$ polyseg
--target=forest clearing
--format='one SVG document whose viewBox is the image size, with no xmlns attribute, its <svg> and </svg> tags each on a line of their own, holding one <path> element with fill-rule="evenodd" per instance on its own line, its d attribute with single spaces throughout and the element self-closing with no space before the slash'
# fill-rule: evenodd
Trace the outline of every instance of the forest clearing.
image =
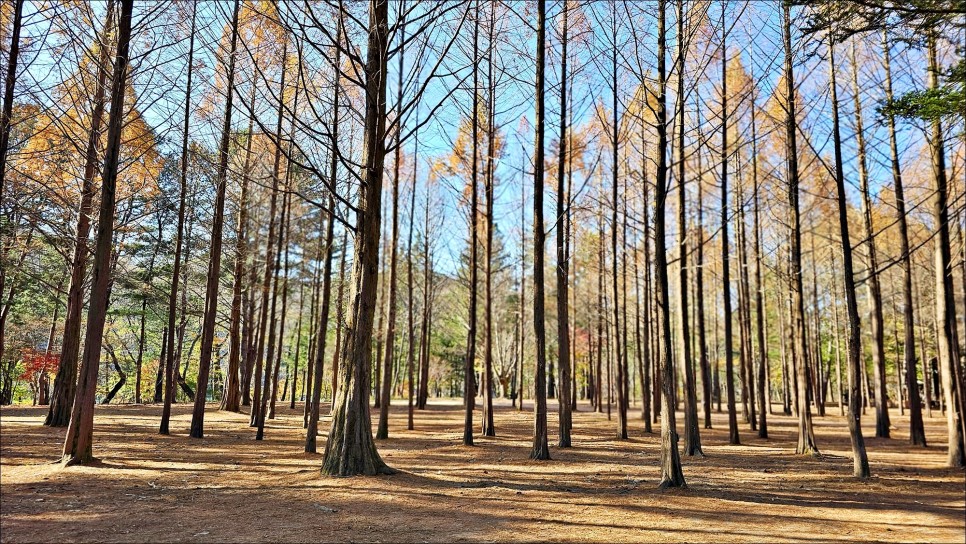
<svg viewBox="0 0 966 544">
<path fill-rule="evenodd" d="M 61 435 L 39 424 L 44 414 L 37 408 L 3 408 L 0 459 L 2 471 L 2 529 L 4 542 L 304 542 L 308 541 L 441 542 L 573 541 L 578 542 L 925 542 L 962 542 L 966 535 L 963 471 L 945 468 L 942 420 L 927 419 L 926 433 L 933 446 L 923 451 L 908 445 L 899 431 L 895 440 L 869 440 L 869 454 L 877 473 L 868 483 L 851 478 L 847 428 L 842 417 L 831 415 L 816 420 L 816 433 L 825 447 L 819 458 L 794 455 L 795 419 L 773 415 L 769 441 L 750 437 L 740 446 L 729 446 L 725 414 L 714 413 L 712 430 L 702 431 L 706 456 L 686 460 L 687 490 L 658 490 L 659 435 L 635 432 L 628 441 L 615 440 L 605 414 L 577 410 L 572 449 L 552 449 L 549 463 L 528 460 L 531 427 L 529 402 L 522 413 L 502 402 L 495 409 L 501 432 L 470 447 L 459 445 L 462 413 L 459 399 L 440 399 L 418 414 L 416 431 L 401 430 L 379 444 L 381 455 L 399 473 L 387 477 L 331 478 L 319 474 L 320 456 L 302 452 L 301 409 L 281 408 L 262 443 L 255 442 L 246 416 L 213 411 L 208 437 L 202 444 L 184 436 L 191 419 L 188 405 L 175 405 L 171 425 L 183 431 L 166 437 L 155 433 L 157 406 L 117 406 L 100 409 L 96 418 L 99 462 L 91 467 L 62 467 L 57 461 Z M 405 427 L 405 413 L 396 408 L 389 424 Z M 894 413 L 894 422 L 901 429 L 906 418 Z"/>
</svg>

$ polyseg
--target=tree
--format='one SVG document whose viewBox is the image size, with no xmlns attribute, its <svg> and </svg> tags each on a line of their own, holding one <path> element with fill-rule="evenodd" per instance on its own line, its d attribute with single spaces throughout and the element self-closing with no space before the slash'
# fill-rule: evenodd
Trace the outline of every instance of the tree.
<svg viewBox="0 0 966 544">
<path fill-rule="evenodd" d="M 848 423 L 853 453 L 853 476 L 860 478 L 869 478 L 870 471 L 861 428 L 861 418 L 859 386 L 861 382 L 860 367 L 862 363 L 860 342 L 861 336 L 860 318 L 858 312 L 847 211 L 839 121 L 836 75 L 836 68 L 834 56 L 835 41 L 830 34 L 828 53 L 830 73 L 830 89 L 832 110 L 833 138 L 835 161 L 835 176 L 839 214 L 839 226 L 843 257 L 843 270 L 848 319 L 849 406 Z M 864 162 L 862 140 L 859 136 L 860 162 Z M 808 411 L 808 404 L 805 400 L 800 406 L 800 411 Z M 867 181 L 863 180 L 863 191 L 867 196 Z M 865 177 L 864 166 L 860 166 L 861 176 Z M 871 221 L 866 209 L 867 225 Z M 861 124 L 859 124 L 859 134 L 861 136 Z"/>
<path fill-rule="evenodd" d="M 906 383 L 910 396 L 910 441 L 915 445 L 927 446 L 922 418 L 921 407 L 919 403 L 916 366 L 915 327 L 912 288 L 912 260 L 909 239 L 905 192 L 897 143 L 895 116 L 888 111 L 885 116 L 888 126 L 890 145 L 890 161 L 896 204 L 896 214 L 899 231 L 903 279 L 902 288 L 904 338 L 903 346 L 904 352 L 903 360 L 906 368 Z M 893 99 L 890 53 L 890 45 L 888 41 L 888 30 L 882 30 L 883 51 L 883 65 L 885 72 L 884 84 L 886 101 L 890 103 Z M 929 394 L 931 380 L 928 371 L 924 371 L 923 379 L 927 395 L 927 411 L 931 400 Z M 858 105 L 858 83 L 853 40 L 853 83 Z M 925 369 L 926 362 L 924 357 L 923 364 Z"/>
<path fill-rule="evenodd" d="M 222 234 L 223 230 L 231 127 L 236 53 L 238 38 L 238 21 L 239 1 L 235 0 L 232 21 L 231 47 L 228 54 L 226 100 L 224 121 L 219 149 L 219 159 L 214 216 L 212 225 L 210 257 L 206 288 L 206 301 L 202 329 L 201 349 L 197 385 L 197 394 L 194 400 L 190 436 L 196 438 L 202 438 L 204 434 L 204 419 L 207 396 L 207 385 L 213 346 L 215 321 L 217 313 L 220 276 L 221 272 Z"/>
<path fill-rule="evenodd" d="M 673 354 L 672 347 L 672 333 L 670 320 L 669 284 L 665 242 L 666 204 L 668 189 L 668 171 L 667 158 L 668 150 L 666 96 L 667 85 L 666 60 L 666 0 L 658 0 L 658 29 L 657 33 L 659 90 L 657 115 L 658 147 L 654 219 L 655 253 L 655 265 L 657 273 L 657 304 L 660 323 L 662 371 L 661 448 L 661 488 L 686 486 L 680 460 L 675 419 Z"/>
<path fill-rule="evenodd" d="M 951 243 L 948 224 L 949 216 L 947 197 L 947 184 L 942 120 L 936 116 L 930 123 L 929 142 L 933 169 L 934 191 L 932 199 L 932 212 L 936 227 L 935 259 L 936 291 L 936 319 L 939 357 L 944 369 L 942 376 L 946 405 L 948 441 L 948 466 L 961 467 L 966 465 L 966 449 L 964 443 L 966 420 L 964 416 L 964 381 L 958 352 L 957 327 L 954 307 L 952 278 Z M 939 89 L 939 70 L 937 62 L 936 30 L 930 29 L 927 34 L 928 80 L 930 90 Z"/>
<path fill-rule="evenodd" d="M 538 0 L 537 9 L 536 71 L 535 84 L 535 110 L 534 179 L 534 192 L 533 199 L 534 219 L 533 223 L 534 241 L 534 267 L 533 271 L 534 293 L 533 313 L 536 366 L 534 377 L 534 435 L 530 458 L 536 460 L 550 460 L 547 431 L 546 348 L 544 294 L 544 246 L 545 236 L 543 215 L 544 159 L 544 129 L 545 121 L 544 100 L 545 88 L 546 0 Z"/>
<path fill-rule="evenodd" d="M 722 80 L 722 108 L 721 181 L 721 203 L 720 226 L 722 239 L 721 248 L 723 307 L 723 325 L 729 434 L 729 444 L 734 445 L 740 444 L 736 412 L 733 361 L 733 335 L 730 272 L 730 253 L 728 227 L 728 164 L 729 160 L 728 135 L 728 99 L 727 86 L 728 72 L 727 30 L 725 26 L 725 7 L 723 3 L 721 18 L 722 40 L 721 46 Z"/>
<path fill-rule="evenodd" d="M 118 42 L 113 71 L 106 153 L 103 168 L 98 226 L 94 257 L 93 278 L 83 353 L 77 392 L 75 396 L 63 450 L 64 464 L 88 464 L 94 460 L 92 447 L 93 441 L 94 405 L 100 354 L 103 338 L 111 279 L 110 273 L 114 231 L 115 199 L 123 122 L 123 114 L 131 36 L 133 0 L 121 0 L 118 28 Z"/>
<path fill-rule="evenodd" d="M 53 427 L 67 426 L 69 420 L 77 385 L 77 358 L 80 347 L 80 334 L 87 260 L 89 255 L 88 241 L 95 188 L 94 184 L 100 140 L 110 57 L 109 36 L 113 22 L 114 4 L 113 0 L 108 3 L 98 59 L 97 80 L 94 93 L 85 158 L 84 172 L 67 301 L 67 307 L 61 351 L 61 356 L 47 417 L 44 424 Z M 12 85 L 13 80 L 8 77 L 8 84 Z"/>
<path fill-rule="evenodd" d="M 353 304 L 346 330 L 344 353 L 339 369 L 341 385 L 335 398 L 332 413 L 332 425 L 326 445 L 321 472 L 329 475 L 390 474 L 395 472 L 382 461 L 373 443 L 368 404 L 370 386 L 371 342 L 378 274 L 378 258 L 381 215 L 381 195 L 384 166 L 386 118 L 386 73 L 389 43 L 388 0 L 370 0 L 366 61 L 363 67 L 365 90 L 362 184 L 359 191 L 356 210 L 355 258 L 353 264 Z"/>
<path fill-rule="evenodd" d="M 818 451 L 812 426 L 810 406 L 809 381 L 806 369 L 808 365 L 808 350 L 805 323 L 801 257 L 801 222 L 799 204 L 799 177 L 795 89 L 792 56 L 789 6 L 786 2 L 783 6 L 783 25 L 786 157 L 788 176 L 787 185 L 788 201 L 791 213 L 790 274 L 792 280 L 792 312 L 795 353 L 797 367 L 799 428 L 797 453 L 817 455 Z"/>
<path fill-rule="evenodd" d="M 684 367 L 685 379 L 685 456 L 703 455 L 698 424 L 696 392 L 696 381 L 691 356 L 691 342 L 688 315 L 687 234 L 685 160 L 684 134 L 685 130 L 685 100 L 684 87 L 685 53 L 685 17 L 683 0 L 677 0 L 677 62 L 678 68 L 676 101 L 678 125 L 677 135 L 678 161 L 677 167 L 678 201 L 679 273 L 678 306 L 679 321 L 678 327 L 681 363 Z"/>
</svg>

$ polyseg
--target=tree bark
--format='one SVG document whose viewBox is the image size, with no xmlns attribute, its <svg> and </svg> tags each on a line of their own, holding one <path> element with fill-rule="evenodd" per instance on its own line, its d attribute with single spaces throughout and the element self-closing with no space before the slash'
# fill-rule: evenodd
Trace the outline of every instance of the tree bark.
<svg viewBox="0 0 966 544">
<path fill-rule="evenodd" d="M 569 401 L 570 397 L 571 365 L 569 316 L 569 265 L 566 247 L 566 231 L 571 204 L 567 200 L 565 181 L 565 169 L 568 163 L 568 154 L 569 137 L 567 131 L 569 118 L 567 92 L 569 3 L 565 0 L 562 7 L 562 50 L 561 63 L 559 145 L 557 172 L 557 235 L 556 239 L 557 265 L 557 310 L 558 358 L 561 387 L 561 393 L 558 397 L 559 404 L 558 411 L 559 447 L 571 447 L 572 407 Z"/>
<path fill-rule="evenodd" d="M 833 141 L 840 234 L 843 256 L 843 269 L 849 329 L 848 340 L 848 362 L 850 381 L 848 422 L 853 454 L 853 476 L 860 478 L 868 478 L 870 473 L 861 426 L 861 416 L 859 388 L 861 381 L 859 373 L 861 353 L 861 326 L 857 303 L 848 220 L 847 207 L 843 169 L 836 78 L 836 70 L 834 56 L 834 40 L 830 35 L 829 51 L 830 87 L 832 107 Z M 860 163 L 863 162 L 861 132 L 861 124 L 859 124 L 860 152 Z M 803 413 L 808 411 L 807 401 L 803 403 Z M 863 190 L 867 189 L 867 182 L 863 182 Z"/>
<path fill-rule="evenodd" d="M 696 380 L 691 353 L 691 331 L 689 325 L 687 257 L 688 253 L 687 236 L 687 219 L 685 165 L 686 156 L 684 143 L 685 111 L 684 77 L 685 61 L 684 20 L 685 16 L 683 0 L 677 0 L 677 61 L 678 67 L 676 108 L 678 126 L 677 135 L 678 161 L 677 165 L 678 220 L 679 286 L 678 290 L 679 320 L 678 332 L 681 351 L 679 361 L 684 366 L 685 381 L 684 385 L 685 439 L 685 456 L 703 455 L 698 423 L 696 389 Z"/>
<path fill-rule="evenodd" d="M 493 68 L 495 13 L 495 3 L 490 2 L 490 9 L 487 56 L 487 69 L 488 101 L 486 114 L 487 152 L 484 177 L 485 207 L 484 285 L 485 290 L 484 309 L 484 323 L 485 327 L 484 340 L 483 399 L 483 421 L 482 432 L 483 436 L 496 436 L 493 409 L 493 396 L 495 392 L 493 377 L 493 343 L 494 339 L 493 322 L 493 247 L 495 183 L 494 165 L 495 153 L 494 147 L 495 143 L 495 96 Z"/>
<path fill-rule="evenodd" d="M 788 198 L 791 215 L 790 275 L 792 279 L 792 307 L 795 349 L 797 358 L 799 431 L 798 436 L 797 453 L 818 455 L 818 450 L 815 440 L 809 404 L 809 389 L 807 371 L 808 357 L 807 334 L 805 324 L 801 260 L 801 224 L 799 204 L 799 181 L 795 89 L 792 59 L 790 19 L 788 3 L 783 3 L 783 32 L 786 110 L 785 128 L 786 136 L 786 156 L 788 172 Z"/>
<path fill-rule="evenodd" d="M 111 280 L 110 270 L 113 245 L 116 185 L 117 181 L 124 113 L 124 106 L 132 22 L 133 0 L 122 0 L 118 28 L 118 42 L 113 71 L 108 130 L 101 189 L 101 201 L 98 219 L 98 229 L 95 248 L 92 285 L 86 332 L 77 393 L 74 399 L 63 451 L 64 464 L 88 464 L 94 460 L 92 447 L 94 419 L 94 408 L 100 352 L 102 346 Z"/>
<path fill-rule="evenodd" d="M 655 254 L 658 287 L 657 300 L 662 338 L 663 363 L 662 376 L 661 445 L 661 488 L 686 486 L 679 455 L 674 400 L 674 363 L 672 349 L 672 335 L 670 317 L 669 286 L 665 226 L 666 219 L 665 214 L 668 186 L 668 171 L 667 160 L 668 146 L 666 100 L 667 78 L 665 63 L 667 34 L 665 18 L 666 0 L 658 0 L 658 77 L 659 83 L 657 117 L 658 147 L 658 159 L 656 183 L 654 228 L 656 249 Z"/>
<path fill-rule="evenodd" d="M 97 171 L 98 157 L 103 119 L 111 49 L 108 44 L 115 8 L 114 0 L 109 0 L 105 13 L 105 25 L 100 37 L 102 42 L 98 61 L 97 80 L 93 97 L 90 128 L 85 153 L 85 163 L 72 264 L 60 358 L 49 407 L 44 426 L 63 427 L 68 425 L 77 385 L 77 370 L 87 260 L 89 256 L 88 238 L 90 231 L 93 200 L 96 191 L 94 180 Z M 24 1 L 18 0 L 15 13 L 13 40 L 11 44 L 10 59 L 15 74 L 16 57 L 19 48 L 20 14 Z M 6 161 L 7 145 L 5 140 L 0 145 L 2 160 Z M 5 124 L 0 134 L 0 138 L 8 138 L 10 125 Z M 8 92 L 12 94 L 14 81 L 8 71 Z M 5 164 L 0 166 L 0 177 L 5 171 Z M 9 119 L 5 99 L 5 119 Z"/>
<path fill-rule="evenodd" d="M 727 33 L 725 29 L 724 11 L 722 8 L 721 25 L 723 35 L 721 48 L 722 52 L 721 68 L 722 82 L 722 130 L 721 165 L 721 213 L 720 217 L 722 268 L 723 314 L 723 325 L 725 360 L 727 404 L 729 427 L 729 444 L 734 445 L 740 444 L 735 401 L 734 367 L 733 356 L 733 324 L 730 273 L 730 249 L 728 229 L 729 220 L 728 201 L 728 106 L 727 83 Z"/>
<path fill-rule="evenodd" d="M 364 69 L 365 99 L 362 165 L 363 169 L 358 197 L 353 280 L 354 291 L 352 311 L 346 329 L 344 355 L 339 368 L 341 385 L 336 396 L 332 413 L 332 425 L 326 445 L 322 467 L 323 474 L 344 476 L 364 474 L 369 475 L 394 473 L 379 457 L 372 437 L 369 404 L 371 369 L 371 345 L 378 279 L 378 260 L 381 214 L 381 199 L 385 152 L 386 108 L 386 74 L 389 40 L 388 0 L 370 0 L 368 39 Z"/>
<path fill-rule="evenodd" d="M 916 367 L 915 322 L 912 289 L 912 262 L 908 231 L 908 223 L 903 181 L 900 167 L 894 115 L 887 111 L 886 116 L 889 132 L 891 168 L 896 202 L 896 212 L 899 231 L 902 268 L 902 300 L 904 329 L 903 356 L 906 369 L 906 382 L 910 396 L 910 442 L 914 445 L 927 446 L 918 389 Z M 890 54 L 890 46 L 888 42 L 888 31 L 883 28 L 883 57 L 885 73 L 884 85 L 887 103 L 893 100 Z M 923 357 L 924 370 L 923 375 L 927 400 L 927 412 L 931 412 L 930 376 L 926 371 L 926 361 Z M 853 41 L 853 82 L 856 94 L 858 93 L 857 72 L 855 57 L 855 46 Z"/>
<path fill-rule="evenodd" d="M 929 141 L 934 174 L 935 190 L 932 200 L 933 213 L 937 234 L 935 244 L 936 317 L 939 358 L 943 368 L 942 379 L 946 405 L 948 444 L 947 464 L 951 467 L 961 467 L 966 465 L 966 452 L 964 441 L 966 420 L 963 416 L 963 399 L 964 389 L 958 351 L 957 324 L 954 306 L 954 294 L 951 257 L 951 242 L 948 225 L 949 217 L 943 128 L 939 117 L 932 120 Z M 939 70 L 936 58 L 936 31 L 930 30 L 927 35 L 928 77 L 929 89 L 938 89 Z"/>
<path fill-rule="evenodd" d="M 534 377 L 534 435 L 530 458 L 536 460 L 550 460 L 547 431 L 546 351 L 544 293 L 544 248 L 545 238 L 543 214 L 545 109 L 544 102 L 545 86 L 546 0 L 537 0 L 537 20 L 535 98 L 534 192 L 533 198 L 534 220 L 534 301 L 533 305 L 534 341 L 536 356 L 536 365 Z"/>
<path fill-rule="evenodd" d="M 198 374 L 191 425 L 190 436 L 194 438 L 204 438 L 204 420 L 209 376 L 220 285 L 222 243 L 229 157 L 231 138 L 231 124 L 234 89 L 235 59 L 238 31 L 236 14 L 233 18 L 231 46 L 229 52 L 226 95 L 225 116 L 219 150 L 219 161 L 217 178 L 215 207 L 212 227 L 209 266 L 207 279 L 205 311 L 203 321 Z"/>
</svg>

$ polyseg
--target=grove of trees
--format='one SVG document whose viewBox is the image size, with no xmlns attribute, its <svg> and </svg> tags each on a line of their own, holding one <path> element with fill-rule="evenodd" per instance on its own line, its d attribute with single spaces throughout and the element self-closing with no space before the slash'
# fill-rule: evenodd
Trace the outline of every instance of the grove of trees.
<svg viewBox="0 0 966 544">
<path fill-rule="evenodd" d="M 463 397 L 462 444 L 502 433 L 496 399 L 533 404 L 533 460 L 551 460 L 553 449 L 575 446 L 573 410 L 605 412 L 618 439 L 660 431 L 661 487 L 685 486 L 687 458 L 703 455 L 701 439 L 714 411 L 727 412 L 730 442 L 739 445 L 745 432 L 768 439 L 768 418 L 778 411 L 798 418 L 797 454 L 815 455 L 824 447 L 813 422 L 832 410 L 847 416 L 856 478 L 872 475 L 860 420 L 874 418 L 876 438 L 890 438 L 890 408 L 908 411 L 910 444 L 925 448 L 924 419 L 945 418 L 949 467 L 966 466 L 966 39 L 966 5 L 960 0 L 517 0 L 91 1 L 3 0 L 0 10 L 4 89 L 0 140 L 0 402 L 48 405 L 45 425 L 65 428 L 64 463 L 85 465 L 97 456 L 94 414 L 103 403 L 158 404 L 158 431 L 204 440 L 206 411 L 247 412 L 255 439 L 269 439 L 277 405 L 304 403 L 305 452 L 323 451 L 321 471 L 329 475 L 391 474 L 377 447 L 392 434 L 389 411 L 403 403 L 413 430 L 433 397 Z M 193 403 L 190 429 L 171 423 L 171 406 Z M 551 407 L 559 413 L 557 429 L 547 427 Z"/>
</svg>

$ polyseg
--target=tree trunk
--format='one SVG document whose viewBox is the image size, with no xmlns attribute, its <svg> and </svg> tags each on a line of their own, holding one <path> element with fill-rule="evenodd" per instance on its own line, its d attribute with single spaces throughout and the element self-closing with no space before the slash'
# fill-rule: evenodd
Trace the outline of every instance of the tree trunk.
<svg viewBox="0 0 966 544">
<path fill-rule="evenodd" d="M 658 77 L 659 83 L 657 115 L 658 151 L 655 203 L 655 263 L 658 285 L 657 298 L 663 349 L 661 431 L 661 488 L 686 486 L 679 455 L 674 400 L 674 376 L 670 314 L 669 285 L 665 228 L 665 214 L 668 186 L 668 171 L 667 160 L 668 146 L 666 100 L 667 78 L 665 63 L 667 34 L 665 21 L 666 0 L 660 0 L 658 4 Z"/>
<path fill-rule="evenodd" d="M 613 259 L 611 270 L 611 285 L 613 296 L 613 343 L 615 351 L 616 381 L 618 420 L 617 439 L 628 439 L 626 413 L 623 387 L 625 363 L 625 352 L 622 340 L 618 282 L 618 245 L 619 156 L 620 145 L 619 134 L 619 120 L 617 46 L 617 17 L 616 4 L 610 4 L 614 10 L 611 15 L 613 28 L 611 36 L 615 46 L 611 48 L 612 74 L 611 88 L 613 103 L 613 117 L 611 129 L 612 159 L 612 180 L 611 251 Z M 610 406 L 610 393 L 607 400 Z M 608 391 L 610 391 L 610 380 Z"/>
<path fill-rule="evenodd" d="M 265 364 L 267 354 L 269 364 L 274 350 L 273 338 L 269 338 L 269 344 L 266 350 L 266 334 L 271 337 L 272 333 L 269 329 L 270 318 L 274 330 L 274 307 L 269 317 L 270 291 L 274 302 L 274 291 L 272 287 L 272 280 L 278 268 L 276 243 L 281 243 L 276 238 L 276 214 L 280 177 L 282 123 L 284 118 L 284 87 L 285 65 L 283 61 L 282 79 L 279 92 L 280 97 L 275 128 L 276 137 L 270 201 L 268 237 L 266 243 L 264 271 L 262 281 L 258 337 L 255 350 L 254 387 L 250 417 L 250 426 L 257 426 L 261 416 L 264 396 L 268 394 L 267 388 L 263 386 L 263 373 L 267 375 L 270 371 L 270 366 Z M 278 227 L 281 232 L 281 220 Z"/>
<path fill-rule="evenodd" d="M 676 103 L 678 128 L 677 135 L 678 161 L 677 165 L 678 203 L 678 222 L 679 284 L 678 293 L 680 362 L 683 366 L 685 377 L 684 390 L 685 434 L 685 456 L 703 455 L 698 423 L 696 389 L 696 382 L 691 354 L 691 331 L 689 325 L 687 257 L 688 253 L 687 239 L 686 194 L 685 164 L 686 156 L 684 144 L 685 114 L 684 76 L 685 64 L 684 9 L 683 0 L 677 0 L 677 57 L 678 70 Z"/>
<path fill-rule="evenodd" d="M 546 360 L 544 273 L 544 250 L 545 236 L 543 216 L 545 107 L 544 102 L 545 87 L 546 0 L 537 0 L 537 38 L 535 90 L 535 110 L 534 189 L 533 201 L 534 217 L 534 301 L 533 305 L 534 341 L 536 356 L 536 365 L 534 377 L 534 435 L 530 458 L 536 460 L 550 460 L 547 431 Z"/>
<path fill-rule="evenodd" d="M 110 58 L 110 46 L 100 48 L 97 72 L 97 81 L 93 97 L 91 124 L 85 151 L 85 164 L 78 215 L 67 305 L 59 364 L 44 426 L 63 427 L 69 423 L 72 405 L 77 386 L 77 367 L 84 296 L 84 287 L 89 249 L 88 244 L 94 195 L 96 191 L 94 180 L 97 170 L 100 141 Z M 7 93 L 12 93 L 15 78 L 10 76 L 10 69 L 15 73 L 19 43 L 20 21 L 23 0 L 18 0 L 15 7 L 14 34 L 10 52 L 10 61 L 14 66 L 8 70 Z M 109 0 L 105 13 L 105 25 L 102 31 L 102 41 L 106 46 L 113 24 L 114 0 Z M 6 161 L 7 149 L 6 139 L 9 135 L 7 104 L 5 97 L 4 110 L 5 123 L 0 135 L 1 160 Z M 0 178 L 5 174 L 5 164 L 0 167 Z"/>
<path fill-rule="evenodd" d="M 493 396 L 495 392 L 493 366 L 493 320 L 493 265 L 492 261 L 493 245 L 495 184 L 494 161 L 495 129 L 494 125 L 495 117 L 494 111 L 495 107 L 493 65 L 495 14 L 495 3 L 490 3 L 487 68 L 488 101 L 486 114 L 487 152 L 484 175 L 485 209 L 484 283 L 485 292 L 484 297 L 484 341 L 483 398 L 483 419 L 482 432 L 483 436 L 496 436 L 493 409 Z"/>
<path fill-rule="evenodd" d="M 758 438 L 768 438 L 767 423 L 767 415 L 771 409 L 770 394 L 766 400 L 766 391 L 770 391 L 769 383 L 770 369 L 767 353 L 765 322 L 764 288 L 761 270 L 762 263 L 761 226 L 759 199 L 758 155 L 755 95 L 751 94 L 752 168 L 753 213 L 754 261 L 755 307 L 756 318 L 755 327 L 757 349 L 757 385 L 756 390 L 759 408 L 758 419 Z"/>
<path fill-rule="evenodd" d="M 277 308 L 283 249 L 286 244 L 286 230 L 289 208 L 288 204 L 289 196 L 287 189 L 287 180 L 283 191 L 282 212 L 279 221 L 279 234 L 277 247 L 275 253 L 268 258 L 274 261 L 273 272 L 267 339 L 266 357 L 262 385 L 262 394 L 255 413 L 256 440 L 262 440 L 264 436 L 264 424 L 269 408 L 269 404 L 272 393 L 271 387 L 273 382 L 274 369 L 277 365 L 277 360 L 280 353 L 276 351 L 276 342 L 282 343 L 281 332 L 276 336 L 275 331 L 276 322 L 284 320 L 284 316 L 277 313 Z M 278 173 L 278 167 L 274 170 Z"/>
<path fill-rule="evenodd" d="M 255 89 L 253 85 L 250 101 L 250 112 L 244 163 L 242 174 L 242 183 L 236 229 L 235 259 L 233 273 L 232 300 L 230 314 L 230 336 L 228 379 L 222 404 L 222 409 L 232 412 L 239 412 L 242 398 L 242 388 L 239 376 L 241 361 L 242 341 L 241 324 L 244 275 L 248 249 L 248 208 L 252 147 L 254 136 L 253 127 L 255 115 L 254 111 Z"/>
<path fill-rule="evenodd" d="M 401 145 L 400 141 L 402 129 L 401 120 L 396 125 L 394 162 L 392 188 L 392 207 L 390 247 L 390 271 L 388 281 L 388 308 L 385 332 L 385 351 L 384 356 L 381 401 L 376 439 L 388 439 L 388 422 L 391 397 L 391 385 L 393 378 L 392 365 L 396 344 L 395 332 L 397 309 L 398 241 L 399 233 L 399 184 L 401 152 Z M 397 88 L 397 115 L 402 111 L 402 90 L 403 82 L 400 76 Z M 399 73 L 403 73 L 404 49 L 400 45 L 399 56 Z M 400 30 L 400 43 L 405 43 L 405 22 L 398 22 Z"/>
<path fill-rule="evenodd" d="M 786 136 L 786 158 L 788 165 L 788 197 L 791 214 L 791 242 L 790 246 L 792 289 L 792 303 L 794 338 L 797 357 L 799 431 L 797 449 L 798 454 L 818 454 L 808 401 L 809 397 L 809 389 L 807 372 L 808 358 L 807 334 L 805 324 L 801 261 L 801 225 L 799 205 L 799 182 L 796 109 L 794 76 L 792 64 L 792 52 L 789 7 L 786 2 L 783 6 L 783 30 L 786 110 L 785 128 Z"/>
<path fill-rule="evenodd" d="M 950 467 L 961 467 L 966 465 L 966 452 L 964 442 L 966 420 L 963 416 L 963 384 L 958 351 L 957 332 L 957 322 L 954 307 L 954 292 L 952 280 L 951 245 L 948 223 L 949 218 L 943 127 L 938 116 L 931 122 L 930 146 L 935 185 L 933 200 L 933 214 L 937 232 L 935 249 L 936 299 L 936 317 L 939 358 L 943 368 L 942 377 L 946 406 L 948 441 L 948 455 L 947 462 Z M 929 88 L 935 90 L 938 86 L 939 70 L 936 59 L 936 31 L 930 30 L 927 37 L 928 47 Z"/>
<path fill-rule="evenodd" d="M 730 249 L 728 229 L 728 155 L 728 111 L 727 88 L 727 49 L 724 13 L 722 8 L 721 27 L 724 33 L 721 46 L 722 56 L 722 92 L 722 130 L 721 165 L 721 209 L 720 224 L 721 236 L 723 311 L 723 325 L 725 360 L 727 404 L 729 427 L 729 444 L 734 445 L 740 444 L 735 401 L 733 350 L 733 324 L 730 273 Z"/>
<path fill-rule="evenodd" d="M 275 412 L 279 382 L 279 376 L 283 349 L 283 344 L 287 312 L 288 292 L 288 281 L 290 269 L 289 252 L 289 243 L 291 228 L 291 200 L 290 181 L 291 163 L 286 168 L 286 194 L 284 236 L 283 240 L 284 254 L 284 262 L 282 296 L 282 306 L 280 315 L 277 352 L 275 358 L 272 382 L 272 389 L 268 414 L 268 419 L 275 419 Z"/>
<path fill-rule="evenodd" d="M 915 343 L 915 326 L 912 289 L 912 262 L 908 231 L 908 225 L 904 187 L 899 160 L 899 154 L 895 126 L 895 117 L 887 111 L 886 115 L 889 131 L 891 165 L 896 204 L 896 211 L 900 240 L 900 247 L 903 276 L 902 283 L 903 318 L 904 322 L 904 340 L 903 345 L 906 370 L 906 381 L 910 396 L 910 442 L 914 445 L 926 446 L 926 440 L 917 383 Z M 884 84 L 887 102 L 891 102 L 893 98 L 890 53 L 887 30 L 883 29 L 883 56 L 885 72 Z M 930 377 L 925 370 L 926 360 L 923 356 L 924 373 L 923 378 L 927 400 L 927 412 L 931 412 Z M 853 84 L 858 94 L 857 71 L 853 41 Z"/>
<path fill-rule="evenodd" d="M 364 67 L 365 87 L 363 170 L 358 198 L 353 283 L 355 291 L 352 311 L 346 327 L 345 351 L 340 368 L 341 383 L 332 412 L 332 425 L 326 445 L 322 469 L 324 474 L 345 476 L 363 474 L 369 475 L 394 473 L 379 457 L 372 437 L 369 404 L 371 365 L 371 344 L 378 280 L 379 243 L 381 216 L 381 199 L 385 152 L 386 108 L 386 74 L 389 40 L 388 0 L 371 0 L 370 5 L 367 57 Z"/>
<path fill-rule="evenodd" d="M 861 382 L 859 373 L 861 353 L 861 327 L 855 287 L 843 168 L 836 82 L 836 72 L 834 56 L 834 39 L 830 36 L 829 50 L 830 86 L 832 107 L 833 141 L 835 160 L 835 177 L 837 192 L 840 234 L 843 256 L 843 269 L 849 327 L 848 342 L 848 362 L 850 381 L 848 422 L 853 454 L 853 476 L 866 479 L 870 474 L 861 425 L 860 395 L 858 389 Z M 863 162 L 863 147 L 861 137 L 861 124 L 859 124 L 860 162 Z M 802 412 L 807 413 L 808 407 L 807 402 L 803 402 Z"/>
<path fill-rule="evenodd" d="M 111 278 L 110 270 L 113 245 L 116 185 L 117 180 L 124 112 L 124 102 L 131 35 L 133 0 L 121 0 L 121 9 L 118 28 L 118 42 L 113 71 L 108 130 L 101 189 L 101 201 L 98 219 L 98 229 L 95 248 L 92 285 L 86 332 L 77 393 L 74 399 L 63 451 L 64 464 L 85 464 L 94 461 L 92 448 L 94 419 L 94 408 L 99 360 L 103 339 Z"/>
<path fill-rule="evenodd" d="M 217 178 L 215 207 L 212 227 L 209 266 L 207 278 L 205 310 L 203 320 L 198 376 L 191 424 L 190 437 L 203 438 L 204 432 L 204 420 L 209 376 L 220 285 L 222 243 L 229 157 L 231 138 L 231 123 L 234 92 L 235 58 L 238 34 L 237 13 L 233 16 L 232 37 L 228 62 L 225 116 L 219 151 L 219 162 Z"/>
<path fill-rule="evenodd" d="M 890 424 L 884 344 L 884 325 L 881 288 L 879 280 L 876 247 L 874 240 L 875 233 L 872 220 L 872 210 L 866 161 L 865 143 L 862 125 L 861 107 L 853 49 L 853 82 L 858 160 L 860 185 L 862 199 L 863 229 L 862 233 L 867 254 L 868 279 L 866 283 L 868 290 L 869 311 L 872 335 L 872 355 L 876 392 L 876 438 L 890 438 Z"/>
<path fill-rule="evenodd" d="M 110 403 L 126 382 L 127 377 L 120 365 L 113 349 L 109 345 L 105 345 L 105 351 L 107 351 L 113 365 L 118 375 L 118 380 L 101 402 L 102 405 L 106 405 Z"/>
</svg>

